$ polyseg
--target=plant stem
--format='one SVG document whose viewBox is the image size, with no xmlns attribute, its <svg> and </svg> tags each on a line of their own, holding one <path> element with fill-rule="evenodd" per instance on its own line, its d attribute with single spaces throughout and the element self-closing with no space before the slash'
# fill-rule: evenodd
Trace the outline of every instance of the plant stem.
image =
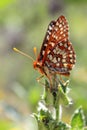
<svg viewBox="0 0 87 130">
<path fill-rule="evenodd" d="M 59 105 L 56 109 L 55 107 L 56 113 L 56 121 L 59 121 Z"/>
<path fill-rule="evenodd" d="M 59 83 L 56 75 L 54 75 L 53 78 L 53 90 L 54 88 L 53 95 L 53 105 L 55 109 L 56 117 L 56 121 L 58 122 L 60 118 L 59 115 L 60 117 L 60 112 L 59 114 L 60 110 L 60 104 L 59 103 L 60 97 L 58 87 L 59 89 Z"/>
</svg>

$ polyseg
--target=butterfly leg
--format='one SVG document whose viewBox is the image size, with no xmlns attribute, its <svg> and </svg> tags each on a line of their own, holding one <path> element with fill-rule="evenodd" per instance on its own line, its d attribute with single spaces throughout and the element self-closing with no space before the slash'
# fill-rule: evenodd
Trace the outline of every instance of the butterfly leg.
<svg viewBox="0 0 87 130">
<path fill-rule="evenodd" d="M 38 83 L 39 83 L 44 86 L 46 85 L 40 81 L 44 76 L 45 75 L 42 75 L 36 79 Z"/>
<path fill-rule="evenodd" d="M 59 75 L 59 79 L 62 83 L 66 83 L 65 82 L 62 77 L 63 76 Z"/>
<path fill-rule="evenodd" d="M 40 80 L 41 79 L 45 76 L 43 75 L 42 75 L 36 79 L 39 83 Z"/>
</svg>

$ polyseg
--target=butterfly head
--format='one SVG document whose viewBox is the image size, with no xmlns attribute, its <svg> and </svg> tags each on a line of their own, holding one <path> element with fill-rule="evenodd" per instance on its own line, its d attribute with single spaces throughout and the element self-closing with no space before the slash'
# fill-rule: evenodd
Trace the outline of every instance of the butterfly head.
<svg viewBox="0 0 87 130">
<path fill-rule="evenodd" d="M 34 60 L 33 65 L 34 69 L 36 69 L 40 72 L 43 73 L 43 70 L 42 63 L 35 61 Z"/>
</svg>

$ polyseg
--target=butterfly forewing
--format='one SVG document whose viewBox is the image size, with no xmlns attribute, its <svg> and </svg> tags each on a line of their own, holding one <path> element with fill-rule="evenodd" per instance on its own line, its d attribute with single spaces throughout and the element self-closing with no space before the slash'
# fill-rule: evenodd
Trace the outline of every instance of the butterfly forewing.
<svg viewBox="0 0 87 130">
<path fill-rule="evenodd" d="M 57 43 L 64 40 L 66 41 L 68 38 L 68 24 L 64 16 L 60 16 L 57 20 L 58 21 L 51 21 L 51 22 L 48 27 L 45 38 L 44 39 L 41 49 L 40 54 L 38 58 L 38 61 L 44 59 L 45 59 L 45 55 L 47 55 L 55 45 L 55 44 L 59 44 Z"/>
<path fill-rule="evenodd" d="M 75 53 L 71 43 L 69 40 L 68 32 L 69 30 L 68 23 L 64 16 L 60 16 L 56 21 L 53 21 L 49 24 L 46 35 L 43 42 L 40 53 L 38 57 L 38 62 L 42 62 L 42 66 L 45 67 L 47 67 L 50 72 L 54 73 L 58 73 L 62 75 L 69 75 L 70 73 L 70 69 L 71 71 L 75 63 Z"/>
<path fill-rule="evenodd" d="M 41 48 L 40 53 L 38 57 L 38 61 L 41 61 L 43 59 L 44 55 L 46 52 L 47 51 L 45 51 L 49 43 L 50 33 L 51 35 L 56 22 L 55 21 L 51 21 L 46 32 L 45 39 L 44 37 L 43 43 Z"/>
</svg>

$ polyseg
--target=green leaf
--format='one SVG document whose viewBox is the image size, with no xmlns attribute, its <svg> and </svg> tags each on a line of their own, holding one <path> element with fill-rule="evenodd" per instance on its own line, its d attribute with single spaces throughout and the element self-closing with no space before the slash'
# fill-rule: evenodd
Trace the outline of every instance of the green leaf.
<svg viewBox="0 0 87 130">
<path fill-rule="evenodd" d="M 65 94 L 60 86 L 58 94 L 58 98 L 60 98 L 60 103 L 64 104 L 65 105 L 69 105 L 71 102 L 66 93 Z"/>
<path fill-rule="evenodd" d="M 71 120 L 71 128 L 72 126 L 71 130 L 83 130 L 83 128 L 85 125 L 85 119 L 82 108 L 81 107 L 77 109 L 74 113 Z"/>
<path fill-rule="evenodd" d="M 69 84 L 69 80 L 67 80 L 67 81 L 63 83 L 59 80 L 61 86 L 64 93 L 67 93 L 68 88 L 67 90 L 67 88 Z"/>
<path fill-rule="evenodd" d="M 70 130 L 70 126 L 67 124 L 63 122 L 59 122 L 55 129 L 56 130 Z"/>
</svg>

